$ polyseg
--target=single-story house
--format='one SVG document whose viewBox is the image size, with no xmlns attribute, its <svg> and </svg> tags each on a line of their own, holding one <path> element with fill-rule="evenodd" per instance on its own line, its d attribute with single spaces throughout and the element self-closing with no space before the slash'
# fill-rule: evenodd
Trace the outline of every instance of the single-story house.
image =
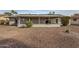
<svg viewBox="0 0 79 59">
<path fill-rule="evenodd" d="M 7 15 L 1 14 L 0 15 L 0 20 L 6 20 L 5 16 Z"/>
<path fill-rule="evenodd" d="M 75 14 L 71 16 L 71 24 L 74 25 L 79 25 L 79 14 Z"/>
<path fill-rule="evenodd" d="M 7 15 L 3 14 L 0 14 L 0 25 L 3 24 L 7 24 L 9 19 L 4 17 Z"/>
<path fill-rule="evenodd" d="M 29 19 L 32 21 L 33 25 L 31 26 L 36 27 L 60 27 L 61 25 L 61 17 L 63 17 L 63 15 L 57 14 L 17 14 L 19 15 L 15 15 L 7 16 L 5 17 L 9 19 L 9 25 L 15 25 L 19 27 L 25 26 L 26 28 L 26 22 L 30 20 Z M 50 22 L 49 23 L 49 21 L 50 21 Z"/>
</svg>

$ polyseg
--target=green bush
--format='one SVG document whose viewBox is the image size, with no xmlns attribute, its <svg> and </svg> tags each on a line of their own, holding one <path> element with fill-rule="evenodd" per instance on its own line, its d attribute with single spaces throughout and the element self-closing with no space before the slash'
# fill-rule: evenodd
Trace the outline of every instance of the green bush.
<svg viewBox="0 0 79 59">
<path fill-rule="evenodd" d="M 32 27 L 32 22 L 29 18 L 29 21 L 26 22 L 27 29 L 28 28 Z"/>
<path fill-rule="evenodd" d="M 66 26 L 70 23 L 69 22 L 70 17 L 66 16 L 61 18 L 61 22 L 62 26 Z"/>
<path fill-rule="evenodd" d="M 0 25 L 2 25 L 6 22 L 4 20 L 0 20 Z"/>
</svg>

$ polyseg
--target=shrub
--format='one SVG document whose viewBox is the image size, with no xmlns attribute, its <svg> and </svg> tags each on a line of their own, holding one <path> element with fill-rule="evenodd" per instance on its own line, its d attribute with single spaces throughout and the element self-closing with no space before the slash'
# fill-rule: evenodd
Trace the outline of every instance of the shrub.
<svg viewBox="0 0 79 59">
<path fill-rule="evenodd" d="M 0 25 L 3 25 L 5 21 L 4 20 L 0 20 Z"/>
<path fill-rule="evenodd" d="M 26 22 L 27 28 L 33 27 L 32 26 L 32 21 L 29 19 L 30 20 Z"/>
<path fill-rule="evenodd" d="M 69 30 L 65 30 L 66 34 L 67 33 L 71 32 Z"/>
<path fill-rule="evenodd" d="M 9 25 L 9 20 L 5 20 L 5 25 Z"/>
<path fill-rule="evenodd" d="M 66 16 L 61 18 L 61 22 L 62 26 L 66 26 L 70 23 L 69 22 L 70 17 Z"/>
</svg>

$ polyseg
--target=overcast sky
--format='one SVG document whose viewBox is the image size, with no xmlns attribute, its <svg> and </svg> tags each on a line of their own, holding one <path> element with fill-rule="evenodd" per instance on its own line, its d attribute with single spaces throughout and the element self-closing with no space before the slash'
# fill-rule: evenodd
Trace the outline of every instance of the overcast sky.
<svg viewBox="0 0 79 59">
<path fill-rule="evenodd" d="M 79 6 L 78 8 L 79 4 L 79 0 L 18 0 L 20 1 L 16 0 L 0 0 L 0 10 L 13 10 L 11 9 L 16 10 L 22 10 L 20 11 L 16 11 L 19 13 L 35 13 L 33 14 L 38 13 L 44 14 L 42 13 L 48 13 L 49 11 L 47 10 L 59 10 L 57 11 L 55 12 L 58 13 L 66 15 L 71 15 L 75 13 L 79 13 L 78 9 L 79 11 Z M 0 13 L 3 13 L 3 11 L 0 11 Z M 58 11 L 60 10 L 64 10 L 62 11 Z M 25 10 L 27 11 L 22 11 Z"/>
<path fill-rule="evenodd" d="M 55 11 L 56 14 L 68 15 L 72 15 L 76 13 L 79 13 L 79 10 L 19 10 L 15 10 L 20 14 L 46 14 L 50 11 L 52 12 Z M 7 11 L 11 11 L 9 10 L 0 10 L 1 15 L 2 14 Z"/>
</svg>

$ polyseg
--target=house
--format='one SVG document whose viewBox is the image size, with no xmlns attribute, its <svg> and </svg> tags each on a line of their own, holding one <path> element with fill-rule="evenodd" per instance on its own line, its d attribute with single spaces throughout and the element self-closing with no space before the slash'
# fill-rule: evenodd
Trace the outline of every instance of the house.
<svg viewBox="0 0 79 59">
<path fill-rule="evenodd" d="M 61 17 L 63 17 L 63 15 L 57 14 L 20 14 L 16 15 L 13 15 L 5 17 L 9 19 L 9 25 L 14 25 L 20 27 L 24 27 L 22 26 L 26 27 L 26 22 L 30 20 L 32 21 L 33 25 L 31 26 L 36 27 L 60 27 L 61 25 Z"/>
<path fill-rule="evenodd" d="M 0 15 L 0 20 L 6 20 L 5 16 L 7 15 L 1 14 Z"/>
<path fill-rule="evenodd" d="M 74 25 L 79 25 L 79 14 L 75 14 L 71 16 L 71 24 Z"/>
<path fill-rule="evenodd" d="M 8 15 L 2 14 L 0 14 L 0 25 L 4 24 L 8 24 L 8 20 L 10 19 L 6 18 L 4 17 Z"/>
</svg>

